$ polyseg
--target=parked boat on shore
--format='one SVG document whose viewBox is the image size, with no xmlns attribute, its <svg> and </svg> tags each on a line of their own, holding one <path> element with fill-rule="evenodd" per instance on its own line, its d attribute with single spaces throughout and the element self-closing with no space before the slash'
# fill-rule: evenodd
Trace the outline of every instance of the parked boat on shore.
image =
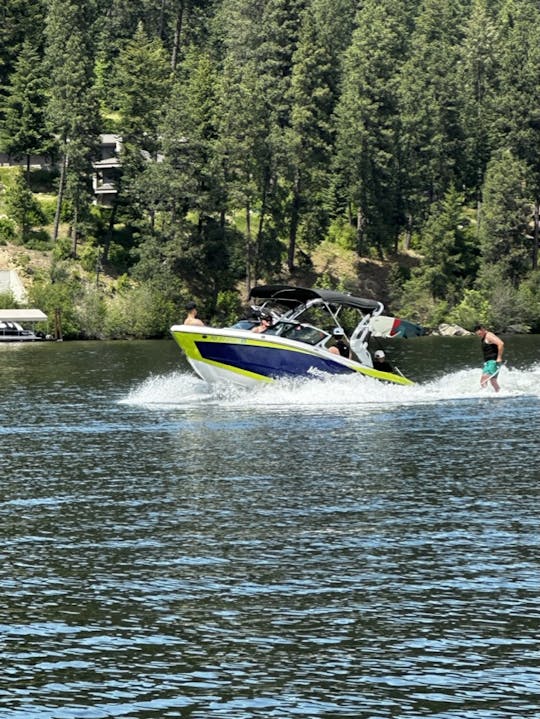
<svg viewBox="0 0 540 719">
<path fill-rule="evenodd" d="M 28 342 L 41 341 L 45 339 L 45 335 L 38 332 L 37 333 L 32 330 L 23 328 L 18 322 L 6 321 L 0 321 L 0 342 Z"/>
</svg>

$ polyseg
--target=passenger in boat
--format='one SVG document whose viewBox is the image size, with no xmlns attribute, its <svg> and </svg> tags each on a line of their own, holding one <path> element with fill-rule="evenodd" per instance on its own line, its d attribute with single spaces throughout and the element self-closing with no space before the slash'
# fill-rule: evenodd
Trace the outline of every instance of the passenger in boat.
<svg viewBox="0 0 540 719">
<path fill-rule="evenodd" d="M 377 369 L 379 371 L 394 373 L 394 369 L 390 363 L 386 359 L 385 354 L 383 350 L 377 350 L 374 354 L 374 369 Z"/>
<path fill-rule="evenodd" d="M 257 333 L 261 333 L 265 332 L 268 328 L 272 326 L 273 322 L 273 319 L 270 313 L 264 313 L 266 314 L 261 314 L 260 319 L 260 324 L 252 328 L 251 332 Z"/>
<path fill-rule="evenodd" d="M 340 327 L 336 327 L 333 331 L 334 344 L 329 348 L 329 351 L 335 354 L 338 354 L 344 357 L 351 358 L 351 349 L 346 338 L 344 330 Z"/>
<path fill-rule="evenodd" d="M 186 309 L 187 315 L 184 321 L 184 325 L 191 325 L 204 326 L 204 322 L 197 317 L 197 307 L 195 302 L 191 301 L 186 304 Z"/>
<path fill-rule="evenodd" d="M 474 332 L 481 340 L 481 345 L 484 358 L 484 363 L 480 380 L 481 387 L 485 387 L 489 381 L 497 393 L 500 389 L 497 379 L 500 369 L 503 363 L 504 342 L 492 332 L 488 331 L 483 325 L 479 324 L 474 327 Z"/>
</svg>

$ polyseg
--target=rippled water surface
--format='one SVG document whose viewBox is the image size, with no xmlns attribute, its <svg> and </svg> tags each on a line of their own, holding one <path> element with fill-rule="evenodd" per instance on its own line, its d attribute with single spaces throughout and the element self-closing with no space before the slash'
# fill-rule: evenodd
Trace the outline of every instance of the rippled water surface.
<svg viewBox="0 0 540 719">
<path fill-rule="evenodd" d="M 268 717 L 497 719 L 540 717 L 540 577 L 539 518 L 540 338 L 508 338 L 500 395 L 478 388 L 480 358 L 476 338 L 423 339 L 397 345 L 393 359 L 419 383 L 413 387 L 389 387 L 362 377 L 279 384 L 250 391 L 210 387 L 194 377 L 172 342 L 64 343 L 0 347 L 2 479 L 0 483 L 0 717 L 8 719 L 77 719 L 174 717 L 243 719 Z"/>
</svg>

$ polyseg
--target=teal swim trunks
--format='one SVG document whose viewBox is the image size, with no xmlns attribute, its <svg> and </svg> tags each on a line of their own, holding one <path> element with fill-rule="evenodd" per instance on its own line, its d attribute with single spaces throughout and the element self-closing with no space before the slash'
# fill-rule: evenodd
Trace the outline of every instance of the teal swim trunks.
<svg viewBox="0 0 540 719">
<path fill-rule="evenodd" d="M 499 368 L 498 363 L 494 360 L 489 360 L 484 363 L 482 371 L 484 374 L 492 376 L 498 372 Z"/>
</svg>

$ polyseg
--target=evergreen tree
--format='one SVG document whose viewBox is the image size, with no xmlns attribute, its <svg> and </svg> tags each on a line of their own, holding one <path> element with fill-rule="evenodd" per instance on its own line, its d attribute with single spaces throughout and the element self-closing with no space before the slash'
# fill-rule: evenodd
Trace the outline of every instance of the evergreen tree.
<svg viewBox="0 0 540 719">
<path fill-rule="evenodd" d="M 395 247 L 401 221 L 400 192 L 400 128 L 397 101 L 400 77 L 398 73 L 407 49 L 408 18 L 399 0 L 367 0 L 359 10 L 352 42 L 345 55 L 343 89 L 336 112 L 337 148 L 335 165 L 338 175 L 335 179 L 342 188 L 342 193 L 350 218 L 356 225 L 358 251 L 363 252 L 369 247 L 376 247 L 381 251 Z"/>
<path fill-rule="evenodd" d="M 401 137 L 403 179 L 408 183 L 403 189 L 410 228 L 416 227 L 427 214 L 431 203 L 442 198 L 451 181 L 462 186 L 463 150 L 463 140 L 459 120 L 461 116 L 457 80 L 458 52 L 465 20 L 460 0 L 425 0 L 411 38 L 411 51 L 402 68 L 399 90 L 400 111 L 403 131 Z"/>
<path fill-rule="evenodd" d="M 33 227 L 44 222 L 44 217 L 40 206 L 30 189 L 24 172 L 21 170 L 17 173 L 14 185 L 9 188 L 6 193 L 6 207 L 8 216 L 14 221 L 17 226 L 20 238 L 23 243 L 29 239 Z"/>
<path fill-rule="evenodd" d="M 531 265 L 532 243 L 529 225 L 531 213 L 532 200 L 528 196 L 528 169 L 525 162 L 516 158 L 510 150 L 502 150 L 495 154 L 488 166 L 483 191 L 483 201 L 480 230 L 482 269 L 480 273 L 486 275 L 494 265 L 498 270 L 498 276 L 516 288 L 530 271 Z"/>
<path fill-rule="evenodd" d="M 290 148 L 287 135 L 292 122 L 291 114 L 292 110 L 291 83 L 293 63 L 293 57 L 299 38 L 301 15 L 306 0 L 268 0 L 265 5 L 260 28 L 260 41 L 256 55 L 256 61 L 259 74 L 261 92 L 265 102 L 270 128 L 268 139 L 277 191 L 273 193 L 271 213 L 276 226 L 286 228 L 289 244 L 289 266 L 292 266 L 298 221 L 297 197 L 295 187 L 297 180 L 295 172 L 291 173 L 290 156 Z M 292 202 L 286 203 L 282 195 L 283 190 L 292 197 Z"/>
<path fill-rule="evenodd" d="M 16 159 L 26 158 L 27 174 L 30 169 L 30 155 L 45 152 L 51 147 L 52 141 L 45 124 L 46 84 L 43 75 L 43 68 L 39 55 L 28 39 L 24 44 L 11 77 L 11 83 L 5 105 L 5 117 L 2 128 L 4 150 Z"/>
<path fill-rule="evenodd" d="M 528 186 L 533 197 L 533 226 L 532 233 L 534 237 L 531 260 L 533 269 L 538 266 L 538 249 L 540 237 L 540 156 L 538 150 L 540 143 L 540 111 L 535 97 L 536 89 L 540 84 L 540 8 L 535 0 L 507 0 L 503 5 L 499 18 L 499 26 L 501 34 L 501 54 L 500 91 L 497 98 L 495 127 L 496 143 L 499 148 L 509 148 L 516 157 L 526 161 L 528 168 Z"/>
<path fill-rule="evenodd" d="M 50 0 L 46 29 L 47 33 L 46 59 L 50 75 L 50 97 L 48 112 L 51 126 L 58 138 L 62 160 L 62 171 L 58 196 L 53 239 L 57 238 L 65 188 L 72 203 L 72 225 L 73 255 L 77 254 L 78 234 L 88 215 L 91 193 L 92 162 L 98 154 L 100 119 L 97 97 L 94 87 L 92 36 L 93 13 L 90 4 L 82 4 L 72 0 Z"/>
<path fill-rule="evenodd" d="M 0 4 L 0 107 L 3 100 L 2 96 L 5 90 L 10 84 L 10 79 L 25 41 L 38 50 L 42 48 L 42 30 L 45 20 L 47 0 L 4 0 Z"/>
<path fill-rule="evenodd" d="M 170 89 L 170 72 L 165 51 L 160 39 L 149 39 L 140 22 L 134 35 L 121 52 L 114 68 L 117 100 L 117 105 L 120 115 L 120 124 L 125 150 L 139 156 L 141 152 L 145 152 L 155 159 L 159 146 L 158 129 L 162 122 L 167 99 Z"/>
<path fill-rule="evenodd" d="M 459 52 L 460 56 L 458 67 L 458 86 L 461 97 L 460 109 L 461 115 L 460 122 L 464 132 L 466 165 L 467 171 L 464 175 L 466 187 L 471 189 L 473 197 L 479 201 L 486 168 L 493 149 L 492 131 L 495 118 L 495 105 L 498 93 L 499 54 L 500 48 L 496 23 L 489 10 L 487 0 L 474 0 L 470 17 L 465 27 L 465 36 Z"/>
<path fill-rule="evenodd" d="M 219 153 L 227 190 L 227 202 L 230 213 L 242 212 L 245 227 L 244 258 L 246 281 L 246 293 L 257 280 L 260 269 L 261 249 L 266 235 L 269 216 L 270 197 L 274 184 L 272 153 L 269 140 L 270 122 L 257 64 L 256 55 L 259 39 L 259 28 L 262 18 L 262 7 L 247 0 L 228 0 L 221 9 L 230 20 L 222 37 L 225 54 L 221 76 L 219 104 L 219 141 L 216 147 Z"/>
<path fill-rule="evenodd" d="M 433 299 L 446 301 L 451 308 L 458 302 L 463 291 L 471 282 L 476 273 L 478 264 L 477 251 L 473 228 L 464 211 L 464 195 L 458 192 L 454 186 L 450 186 L 441 202 L 435 204 L 432 208 L 428 222 L 423 230 L 420 245 L 422 256 L 422 264 L 419 272 L 427 286 Z"/>
<path fill-rule="evenodd" d="M 114 67 L 114 80 L 119 118 L 118 125 L 123 142 L 122 153 L 122 166 L 123 174 L 117 199 L 124 211 L 124 219 L 128 225 L 137 224 L 140 218 L 146 216 L 153 222 L 155 208 L 152 201 L 152 186 L 145 187 L 143 178 L 149 164 L 158 162 L 161 146 L 159 130 L 165 114 L 170 88 L 170 69 L 162 42 L 157 38 L 149 39 L 140 22 L 134 35 L 120 53 Z"/>
<path fill-rule="evenodd" d="M 309 247 L 322 238 L 326 227 L 327 188 L 331 183 L 330 171 L 334 140 L 332 117 L 337 98 L 341 64 L 341 54 L 349 39 L 350 2 L 343 0 L 336 5 L 336 0 L 312 0 L 301 15 L 302 20 L 297 48 L 293 56 L 291 86 L 289 94 L 292 102 L 290 128 L 285 134 L 289 155 L 289 179 L 291 190 L 288 260 L 289 271 L 293 270 L 298 229 L 303 226 L 303 233 Z"/>
</svg>

